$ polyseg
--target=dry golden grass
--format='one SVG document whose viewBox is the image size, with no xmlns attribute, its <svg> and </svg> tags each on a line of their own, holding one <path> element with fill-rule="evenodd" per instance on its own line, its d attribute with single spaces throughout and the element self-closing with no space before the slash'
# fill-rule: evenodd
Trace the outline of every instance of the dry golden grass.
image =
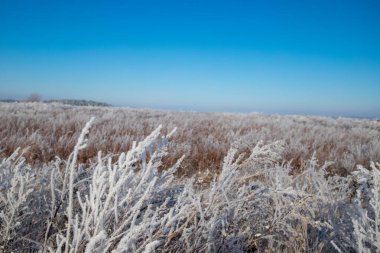
<svg viewBox="0 0 380 253">
<path fill-rule="evenodd" d="M 232 144 L 236 145 L 241 152 L 248 151 L 260 140 L 266 142 L 276 140 L 283 140 L 285 144 L 285 150 L 282 155 L 285 161 L 290 161 L 295 168 L 300 168 L 316 151 L 316 156 L 320 162 L 329 161 L 336 162 L 328 169 L 333 173 L 345 174 L 353 170 L 358 163 L 368 167 L 370 161 L 380 160 L 380 123 L 373 120 L 336 119 L 320 117 L 290 116 L 282 116 L 258 114 L 173 112 L 153 110 L 92 107 L 79 107 L 55 104 L 29 103 L 0 103 L 0 147 L 3 156 L 8 156 L 18 147 L 24 148 L 29 147 L 24 155 L 28 162 L 33 164 L 49 162 L 56 156 L 67 158 L 74 146 L 79 133 L 85 122 L 92 116 L 96 117 L 90 138 L 88 148 L 81 153 L 79 158 L 79 162 L 88 162 L 95 157 L 99 150 L 106 154 L 117 154 L 128 150 L 131 146 L 133 141 L 140 141 L 160 124 L 165 126 L 164 133 L 169 129 L 179 127 L 173 141 L 169 146 L 170 156 L 165 159 L 165 163 L 172 163 L 185 153 L 187 157 L 182 166 L 180 173 L 188 175 L 207 169 L 218 172 L 223 158 Z"/>
</svg>

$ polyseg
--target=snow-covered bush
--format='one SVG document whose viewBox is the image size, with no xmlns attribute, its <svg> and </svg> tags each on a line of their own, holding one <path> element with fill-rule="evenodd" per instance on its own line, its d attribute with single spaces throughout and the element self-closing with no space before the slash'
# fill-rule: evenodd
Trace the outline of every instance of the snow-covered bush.
<svg viewBox="0 0 380 253">
<path fill-rule="evenodd" d="M 358 252 L 380 252 L 380 164 L 371 162 L 371 170 L 368 170 L 361 166 L 359 166 L 357 171 L 353 174 L 357 177 L 357 181 L 359 185 L 357 189 L 356 203 L 358 214 L 352 218 L 357 242 Z"/>
<path fill-rule="evenodd" d="M 8 158 L 3 160 L 0 164 L 0 241 L 1 249 L 5 251 L 10 250 L 13 245 L 19 245 L 24 239 L 19 237 L 20 231 L 24 231 L 24 226 L 29 226 L 26 222 L 31 215 L 31 210 L 29 207 L 32 203 L 31 194 L 36 186 L 33 178 L 33 174 L 28 166 L 24 165 L 24 161 L 18 154 L 19 150 L 17 150 Z"/>
</svg>

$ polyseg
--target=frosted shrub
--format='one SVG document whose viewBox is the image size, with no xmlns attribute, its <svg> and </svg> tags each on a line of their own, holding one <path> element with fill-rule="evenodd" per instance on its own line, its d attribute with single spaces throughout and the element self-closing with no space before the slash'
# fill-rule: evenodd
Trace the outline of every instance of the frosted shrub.
<svg viewBox="0 0 380 253">
<path fill-rule="evenodd" d="M 159 240 L 153 240 L 154 236 L 158 237 L 157 231 L 161 224 L 162 213 L 168 211 L 167 206 L 172 200 L 168 192 L 177 190 L 169 184 L 173 179 L 173 175 L 183 159 L 179 159 L 173 166 L 158 175 L 158 169 L 161 164 L 161 159 L 166 155 L 167 141 L 174 131 L 164 136 L 160 137 L 161 126 L 146 138 L 125 154 L 121 154 L 116 163 L 111 163 L 111 157 L 102 157 L 100 152 L 97 163 L 87 168 L 77 162 L 78 153 L 86 147 L 88 133 L 93 119 L 91 119 L 84 128 L 72 153 L 66 162 L 58 158 L 47 166 L 34 170 L 23 164 L 23 159 L 18 156 L 17 151 L 10 157 L 1 161 L 0 168 L 0 222 L 1 226 L 0 235 L 0 251 L 6 251 L 27 249 L 38 249 L 44 252 L 91 252 L 95 249 L 102 252 L 151 251 L 163 242 Z M 44 229 L 39 226 L 32 227 L 36 224 L 46 224 Z M 32 196 L 33 191 L 39 193 Z"/>
<path fill-rule="evenodd" d="M 357 245 L 359 252 L 380 252 L 380 163 L 371 163 L 371 169 L 370 171 L 361 166 L 359 166 L 357 171 L 353 174 L 356 176 L 359 186 L 357 190 L 357 195 L 356 202 L 358 213 L 357 217 L 353 218 L 354 231 L 357 241 Z"/>
<path fill-rule="evenodd" d="M 121 154 L 116 163 L 112 163 L 110 157 L 104 159 L 99 152 L 97 164 L 93 166 L 91 173 L 88 177 L 80 180 L 75 164 L 78 151 L 85 147 L 85 137 L 88 132 L 91 122 L 86 125 L 80 136 L 71 159 L 66 168 L 63 179 L 60 201 L 67 201 L 66 209 L 62 210 L 68 218 L 65 227 L 58 231 L 55 237 L 51 236 L 47 244 L 50 252 L 91 252 L 95 249 L 99 252 L 148 252 L 162 243 L 157 237 L 157 231 L 162 225 L 162 213 L 166 211 L 170 197 L 160 203 L 159 195 L 170 187 L 169 183 L 173 179 L 173 175 L 183 158 L 158 176 L 158 169 L 161 164 L 161 159 L 166 153 L 167 140 L 174 132 L 160 138 L 161 126 L 154 131 L 145 139 L 125 154 Z M 54 201 L 57 197 L 52 189 L 52 211 L 56 205 Z M 56 184 L 53 176 L 51 184 Z"/>
<path fill-rule="evenodd" d="M 314 157 L 310 162 L 309 167 L 298 177 L 289 176 L 290 164 L 276 166 L 275 162 L 279 155 L 276 151 L 282 150 L 279 142 L 264 145 L 260 142 L 252 151 L 248 158 L 244 159 L 244 154 L 237 155 L 237 149 L 230 150 L 224 161 L 221 174 L 211 183 L 210 187 L 202 190 L 195 190 L 190 180 L 178 198 L 176 208 L 173 208 L 173 213 L 184 216 L 169 234 L 170 241 L 178 240 L 175 244 L 167 244 L 166 250 L 175 252 L 185 248 L 189 252 L 244 252 L 254 250 L 275 249 L 279 251 L 286 249 L 293 251 L 307 251 L 311 249 L 328 250 L 334 242 L 332 236 L 327 236 L 334 231 L 332 225 L 322 219 L 335 214 L 331 212 L 336 204 L 346 200 L 348 193 L 346 179 L 338 178 L 326 180 L 325 169 L 329 164 L 319 168 Z M 310 226 L 318 231 L 325 230 L 326 235 L 323 239 L 318 234 L 310 235 Z M 185 210 L 192 210 L 181 213 L 186 205 Z"/>
<path fill-rule="evenodd" d="M 25 222 L 29 220 L 32 213 L 29 207 L 31 200 L 30 196 L 33 191 L 35 186 L 32 173 L 29 167 L 23 164 L 24 160 L 18 154 L 19 150 L 16 150 L 13 155 L 8 158 L 3 160 L 0 164 L 0 241 L 1 249 L 5 251 L 11 250 L 11 245 L 22 245 L 24 238 L 19 238 L 20 234 L 23 234 L 24 226 L 30 225 Z"/>
</svg>

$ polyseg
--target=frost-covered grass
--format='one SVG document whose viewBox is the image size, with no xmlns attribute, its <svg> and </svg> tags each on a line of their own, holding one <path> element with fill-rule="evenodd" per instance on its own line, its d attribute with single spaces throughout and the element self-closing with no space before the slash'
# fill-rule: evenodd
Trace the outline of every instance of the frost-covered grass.
<svg viewBox="0 0 380 253">
<path fill-rule="evenodd" d="M 371 161 L 380 161 L 380 122 L 373 120 L 361 120 L 345 118 L 334 119 L 325 117 L 287 116 L 268 115 L 253 113 L 242 114 L 234 113 L 207 113 L 175 112 L 140 109 L 90 107 L 80 107 L 57 104 L 31 103 L 0 103 L 0 150 L 4 156 L 9 156 L 19 147 L 30 148 L 23 154 L 29 164 L 47 163 L 56 157 L 67 158 L 74 148 L 81 129 L 91 116 L 96 117 L 88 143 L 88 147 L 80 152 L 78 158 L 79 162 L 95 161 L 99 150 L 106 154 L 119 154 L 130 149 L 134 141 L 140 141 L 155 129 L 159 124 L 163 124 L 162 132 L 166 133 L 177 126 L 179 130 L 168 147 L 169 154 L 164 161 L 164 165 L 168 166 L 182 156 L 187 155 L 177 173 L 189 176 L 209 169 L 212 174 L 220 172 L 223 160 L 231 146 L 237 143 L 239 152 L 248 152 L 261 141 L 268 143 L 275 141 L 283 141 L 284 149 L 280 159 L 289 162 L 297 170 L 304 166 L 315 152 L 316 158 L 322 163 L 329 160 L 335 163 L 326 169 L 330 172 L 345 175 L 352 172 L 359 164 L 369 168 Z"/>
<path fill-rule="evenodd" d="M 294 163 L 283 158 L 289 144 L 285 138 L 259 141 L 250 146 L 245 143 L 251 140 L 237 138 L 225 154 L 218 173 L 208 173 L 210 179 L 199 185 L 200 178 L 195 175 L 187 177 L 178 177 L 175 172 L 182 167 L 186 159 L 186 154 L 168 160 L 171 148 L 182 131 L 159 126 L 137 142 L 133 142 L 129 149 L 116 155 L 99 151 L 95 158 L 84 163 L 79 158 L 89 147 L 93 134 L 101 124 L 88 116 L 82 130 L 75 134 L 77 140 L 70 155 L 65 158 L 56 157 L 47 163 L 30 165 L 23 157 L 30 151 L 18 149 L 11 155 L 0 159 L 0 251 L 5 252 L 215 252 L 380 252 L 380 185 L 380 164 L 374 160 L 367 169 L 360 164 L 343 176 L 332 174 L 329 169 L 335 161 L 321 161 L 316 151 L 294 170 Z M 365 132 L 376 131 L 376 122 L 358 122 L 362 137 L 371 135 Z M 99 113 L 96 108 L 88 108 L 89 112 Z M 95 140 L 101 143 L 102 137 L 95 135 Z M 339 133 L 340 128 L 336 127 L 335 133 Z M 110 137 L 104 136 L 105 141 Z"/>
</svg>

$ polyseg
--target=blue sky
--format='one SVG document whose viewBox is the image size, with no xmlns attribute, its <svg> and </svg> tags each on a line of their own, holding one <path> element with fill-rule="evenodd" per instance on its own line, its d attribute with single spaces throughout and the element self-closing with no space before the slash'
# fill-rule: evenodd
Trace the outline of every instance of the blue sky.
<svg viewBox="0 0 380 253">
<path fill-rule="evenodd" d="M 380 116 L 380 2 L 375 0 L 355 1 L 310 1 L 273 0 L 253 1 L 142 1 L 34 1 L 2 0 L 0 4 L 0 98 L 23 98 L 32 93 L 40 93 L 45 99 L 56 98 L 74 98 L 98 100 L 117 105 L 203 111 L 257 111 L 273 113 L 292 113 L 355 116 Z"/>
</svg>

